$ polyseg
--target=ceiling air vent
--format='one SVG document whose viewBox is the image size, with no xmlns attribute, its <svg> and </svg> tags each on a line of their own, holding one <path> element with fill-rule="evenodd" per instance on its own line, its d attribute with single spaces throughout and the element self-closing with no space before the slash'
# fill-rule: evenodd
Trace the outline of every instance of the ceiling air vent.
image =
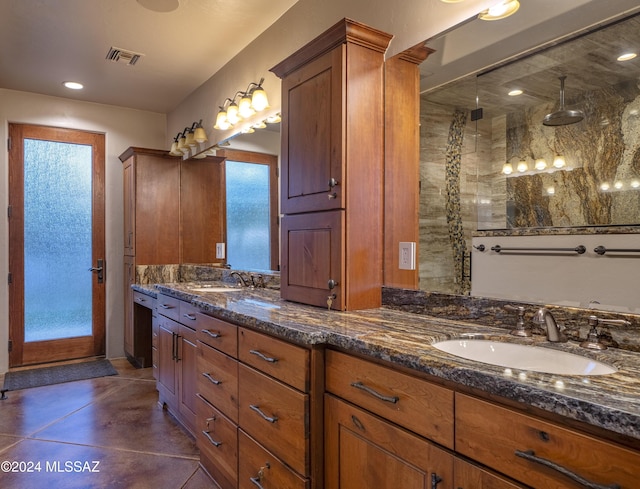
<svg viewBox="0 0 640 489">
<path fill-rule="evenodd" d="M 144 55 L 140 53 L 137 53 L 119 48 L 111 47 L 107 54 L 106 59 L 111 61 L 125 64 L 131 66 L 135 65 L 138 60 Z"/>
</svg>

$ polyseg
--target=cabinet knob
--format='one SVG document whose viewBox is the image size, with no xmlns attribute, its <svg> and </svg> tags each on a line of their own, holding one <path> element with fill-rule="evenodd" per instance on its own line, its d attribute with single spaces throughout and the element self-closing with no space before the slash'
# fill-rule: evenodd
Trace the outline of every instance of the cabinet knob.
<svg viewBox="0 0 640 489">
<path fill-rule="evenodd" d="M 333 290 L 338 284 L 338 282 L 332 279 L 330 279 L 327 284 L 329 290 Z"/>
<path fill-rule="evenodd" d="M 328 182 L 328 185 L 330 189 L 331 189 L 339 184 L 337 180 L 334 178 L 330 178 Z"/>
</svg>

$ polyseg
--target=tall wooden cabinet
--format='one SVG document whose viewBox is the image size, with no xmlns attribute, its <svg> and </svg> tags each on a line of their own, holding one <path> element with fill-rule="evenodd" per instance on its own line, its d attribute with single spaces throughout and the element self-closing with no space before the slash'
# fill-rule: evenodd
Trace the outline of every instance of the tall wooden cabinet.
<svg viewBox="0 0 640 489">
<path fill-rule="evenodd" d="M 130 361 L 138 367 L 152 366 L 151 325 L 149 321 L 135 321 L 133 296 L 131 286 L 136 280 L 136 267 L 140 265 L 164 265 L 186 263 L 215 263 L 215 243 L 223 240 L 223 224 L 221 220 L 222 193 L 221 188 L 222 158 L 211 157 L 201 160 L 184 160 L 170 156 L 165 150 L 158 150 L 130 147 L 118 157 L 123 162 L 124 258 L 125 318 L 124 322 L 125 352 Z M 136 344 L 135 338 L 149 338 L 148 344 Z"/>
<path fill-rule="evenodd" d="M 283 298 L 304 303 L 344 310 L 378 307 L 381 302 L 382 269 L 384 102 L 384 54 L 391 39 L 390 35 L 345 18 L 271 70 L 282 79 L 281 209 L 283 213 L 281 243 L 282 248 L 281 291 Z"/>
</svg>

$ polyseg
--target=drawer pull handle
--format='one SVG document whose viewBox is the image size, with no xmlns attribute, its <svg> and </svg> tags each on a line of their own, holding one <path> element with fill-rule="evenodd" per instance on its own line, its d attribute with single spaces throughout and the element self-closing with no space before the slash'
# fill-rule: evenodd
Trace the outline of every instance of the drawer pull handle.
<svg viewBox="0 0 640 489">
<path fill-rule="evenodd" d="M 136 297 L 136 301 L 140 303 L 146 302 L 146 300 L 142 298 L 138 297 L 137 299 Z"/>
<path fill-rule="evenodd" d="M 395 396 L 386 396 L 377 392 L 371 388 L 365 385 L 361 382 L 354 382 L 349 385 L 355 388 L 362 390 L 383 401 L 395 404 L 399 401 L 399 397 Z"/>
<path fill-rule="evenodd" d="M 262 489 L 264 489 L 262 485 L 259 477 L 250 477 L 250 481 L 259 488 Z"/>
<path fill-rule="evenodd" d="M 202 330 L 202 332 L 206 334 L 212 338 L 220 338 L 222 335 L 218 332 L 213 332 L 207 329 Z"/>
<path fill-rule="evenodd" d="M 166 309 L 173 309 L 174 307 L 174 306 L 166 304 L 161 303 L 160 306 L 161 308 Z"/>
<path fill-rule="evenodd" d="M 190 314 L 186 313 L 182 315 L 187 319 L 195 321 L 196 319 L 196 318 L 195 314 Z"/>
<path fill-rule="evenodd" d="M 203 430 L 202 433 L 209 441 L 210 443 L 216 447 L 220 447 L 222 444 L 222 442 L 217 441 L 213 439 L 210 435 L 208 431 Z"/>
<path fill-rule="evenodd" d="M 206 378 L 212 383 L 216 385 L 222 384 L 221 383 L 221 381 L 216 379 L 212 377 L 209 373 L 203 372 L 202 375 Z"/>
<path fill-rule="evenodd" d="M 264 476 L 264 469 L 270 469 L 270 465 L 267 461 L 264 466 L 259 469 L 257 477 L 250 477 L 250 481 L 260 489 L 264 489 L 262 485 L 261 484 L 262 479 Z"/>
<path fill-rule="evenodd" d="M 254 411 L 260 415 L 263 419 L 271 423 L 275 423 L 278 419 L 277 417 L 270 417 L 265 414 L 259 407 L 260 406 L 253 405 L 248 406 Z"/>
<path fill-rule="evenodd" d="M 431 476 L 431 489 L 437 489 L 438 484 L 443 481 L 442 477 L 438 476 L 437 473 L 432 473 Z"/>
<path fill-rule="evenodd" d="M 264 354 L 257 350 L 250 350 L 250 353 L 257 356 L 262 359 L 268 362 L 273 363 L 277 363 L 278 359 L 266 356 Z"/>
<path fill-rule="evenodd" d="M 562 466 L 552 461 L 536 456 L 534 450 L 528 450 L 524 451 L 516 450 L 515 455 L 530 461 L 546 466 L 568 477 L 579 484 L 589 489 L 621 489 L 621 486 L 617 484 L 603 485 L 590 481 Z"/>
</svg>

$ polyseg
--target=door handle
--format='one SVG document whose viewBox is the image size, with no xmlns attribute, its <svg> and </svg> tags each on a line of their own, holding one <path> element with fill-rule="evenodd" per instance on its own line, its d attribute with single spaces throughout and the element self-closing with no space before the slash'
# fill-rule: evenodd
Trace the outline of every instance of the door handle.
<svg viewBox="0 0 640 489">
<path fill-rule="evenodd" d="M 88 271 L 93 272 L 97 272 L 97 275 L 98 283 L 103 283 L 104 281 L 104 260 L 102 259 L 98 259 L 97 261 L 97 265 L 98 266 L 89 268 Z"/>
</svg>

